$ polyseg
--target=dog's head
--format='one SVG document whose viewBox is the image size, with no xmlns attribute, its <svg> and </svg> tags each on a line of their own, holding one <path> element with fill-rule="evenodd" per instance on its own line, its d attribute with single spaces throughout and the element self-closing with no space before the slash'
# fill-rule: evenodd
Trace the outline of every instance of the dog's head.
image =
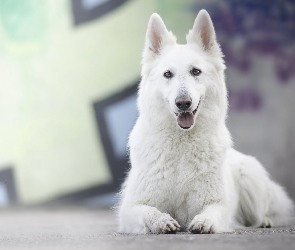
<svg viewBox="0 0 295 250">
<path fill-rule="evenodd" d="M 187 44 L 183 45 L 177 44 L 175 36 L 167 30 L 164 23 L 158 14 L 153 14 L 150 19 L 146 35 L 146 43 L 143 55 L 142 70 L 142 82 L 140 88 L 140 94 L 145 96 L 139 106 L 142 110 L 148 106 L 148 112 L 161 112 L 161 117 L 167 117 L 162 111 L 164 106 L 169 112 L 169 117 L 173 117 L 181 130 L 189 130 L 193 128 L 199 115 L 212 123 L 215 118 L 225 118 L 227 109 L 227 105 L 226 90 L 224 82 L 224 71 L 225 67 L 222 58 L 222 53 L 216 40 L 214 28 L 209 15 L 205 10 L 201 10 L 198 15 L 195 21 L 192 29 L 187 36 Z"/>
</svg>

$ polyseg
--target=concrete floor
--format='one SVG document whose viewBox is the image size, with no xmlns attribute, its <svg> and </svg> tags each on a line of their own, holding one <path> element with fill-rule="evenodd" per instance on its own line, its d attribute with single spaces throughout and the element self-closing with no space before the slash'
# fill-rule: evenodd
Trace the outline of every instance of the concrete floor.
<svg viewBox="0 0 295 250">
<path fill-rule="evenodd" d="M 252 249 L 266 250 L 274 249 L 278 250 L 289 249 L 295 249 L 295 227 L 291 228 L 271 229 L 257 229 L 237 230 L 232 233 L 209 235 L 196 235 L 185 233 L 173 235 L 134 235 L 120 234 L 116 232 L 116 221 L 113 213 L 107 210 L 77 207 L 69 207 L 65 208 L 33 208 L 27 209 L 21 208 L 0 210 L 0 249 L 94 249 L 98 250 L 111 249 L 141 250 L 150 249 L 170 249 L 168 250 L 181 249 L 185 250 L 192 249 L 224 249 L 228 250 L 233 249 Z"/>
</svg>

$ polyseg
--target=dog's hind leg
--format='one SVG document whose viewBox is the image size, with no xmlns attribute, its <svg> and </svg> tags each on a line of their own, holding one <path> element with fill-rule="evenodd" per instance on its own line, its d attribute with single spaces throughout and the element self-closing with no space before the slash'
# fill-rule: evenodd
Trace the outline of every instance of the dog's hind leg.
<svg viewBox="0 0 295 250">
<path fill-rule="evenodd" d="M 263 227 L 273 227 L 286 226 L 290 225 L 293 221 L 294 204 L 288 196 L 285 190 L 279 185 L 273 181 L 269 179 L 268 187 L 266 196 L 268 197 L 268 205 L 265 218 L 264 217 L 264 222 L 262 224 Z"/>
<path fill-rule="evenodd" d="M 232 167 L 236 187 L 239 191 L 239 201 L 238 212 L 236 216 L 237 221 L 243 225 L 255 227 L 270 227 L 285 226 L 289 224 L 292 216 L 293 204 L 291 200 L 283 188 L 272 180 L 270 178 L 268 174 L 260 163 L 253 157 L 244 155 L 236 151 L 235 152 L 235 159 L 240 159 L 235 161 L 235 166 Z"/>
</svg>

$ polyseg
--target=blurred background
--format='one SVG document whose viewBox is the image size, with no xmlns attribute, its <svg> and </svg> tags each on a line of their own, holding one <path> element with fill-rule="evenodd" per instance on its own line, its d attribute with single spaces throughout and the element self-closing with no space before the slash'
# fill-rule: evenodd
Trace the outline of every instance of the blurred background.
<svg viewBox="0 0 295 250">
<path fill-rule="evenodd" d="M 224 52 L 227 67 L 226 74 L 230 105 L 228 125 L 233 137 L 235 148 L 258 158 L 278 182 L 285 186 L 290 195 L 295 199 L 295 91 L 295 4 L 293 0 L 256 1 L 250 0 L 239 1 L 233 0 L 29 0 L 0 0 L 0 207 L 16 204 L 29 205 L 69 202 L 99 206 L 112 206 L 119 187 L 123 180 L 128 164 L 125 146 L 130 131 L 137 117 L 136 100 L 136 90 L 140 77 L 140 64 L 146 29 L 150 15 L 155 11 L 161 15 L 167 26 L 178 38 L 178 43 L 185 43 L 185 35 L 192 26 L 199 9 L 205 8 L 210 14 L 215 26 L 218 40 Z"/>
</svg>

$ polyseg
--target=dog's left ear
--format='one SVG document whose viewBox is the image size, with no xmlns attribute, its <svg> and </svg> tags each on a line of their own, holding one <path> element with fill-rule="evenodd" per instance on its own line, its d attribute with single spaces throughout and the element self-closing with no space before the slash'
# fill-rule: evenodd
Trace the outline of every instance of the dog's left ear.
<svg viewBox="0 0 295 250">
<path fill-rule="evenodd" d="M 196 44 L 200 46 L 205 51 L 214 56 L 221 56 L 221 51 L 217 42 L 215 32 L 212 21 L 207 11 L 205 10 L 201 10 L 197 16 L 194 23 L 192 30 L 189 31 L 189 33 L 186 38 L 188 44 Z"/>
</svg>

